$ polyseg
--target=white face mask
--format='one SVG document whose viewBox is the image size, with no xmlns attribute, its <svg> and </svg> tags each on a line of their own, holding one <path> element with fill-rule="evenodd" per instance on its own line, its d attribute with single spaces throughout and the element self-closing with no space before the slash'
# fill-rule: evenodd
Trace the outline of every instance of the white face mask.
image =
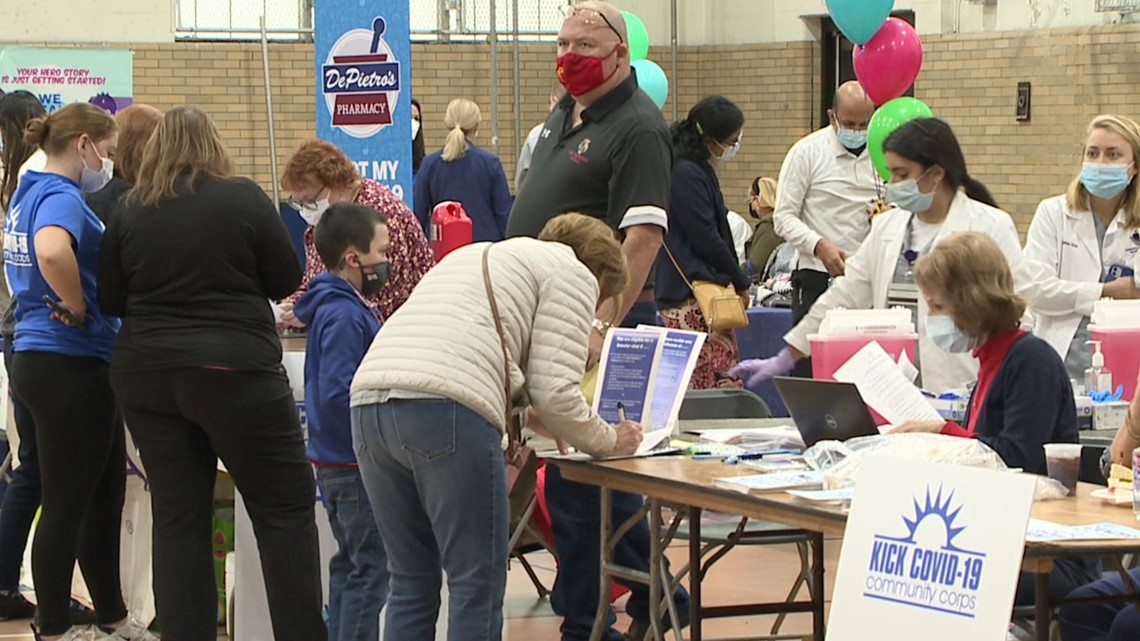
<svg viewBox="0 0 1140 641">
<path fill-rule="evenodd" d="M 89 168 L 80 151 L 80 156 L 83 166 L 79 184 L 80 190 L 84 193 L 93 193 L 100 190 L 109 183 L 113 176 L 113 170 L 114 164 L 111 159 L 102 157 L 96 147 L 95 151 L 102 161 L 100 170 L 93 170 Z"/>
<path fill-rule="evenodd" d="M 311 226 L 316 226 L 323 215 L 323 214 L 331 205 L 327 197 L 317 201 L 314 207 L 303 207 L 299 208 L 299 212 L 302 218 Z"/>
<path fill-rule="evenodd" d="M 421 127 L 421 123 L 419 120 L 413 119 L 411 129 L 411 136 L 413 140 L 417 137 Z"/>
</svg>

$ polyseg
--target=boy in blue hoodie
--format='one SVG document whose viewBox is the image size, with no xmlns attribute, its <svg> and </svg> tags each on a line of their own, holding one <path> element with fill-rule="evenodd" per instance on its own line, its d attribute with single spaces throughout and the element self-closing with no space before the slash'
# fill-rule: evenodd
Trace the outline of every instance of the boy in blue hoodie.
<svg viewBox="0 0 1140 641">
<path fill-rule="evenodd" d="M 354 375 L 380 326 L 365 299 L 383 287 L 390 269 L 386 256 L 390 238 L 384 216 L 374 209 L 350 203 L 336 203 L 324 212 L 315 228 L 315 248 L 328 270 L 312 279 L 307 292 L 296 302 L 295 315 L 308 326 L 305 368 L 305 402 L 308 425 L 308 456 L 316 468 L 316 478 L 339 549 L 329 562 L 329 641 L 376 641 L 379 637 L 379 614 L 387 598 L 389 577 L 385 550 L 356 462 L 350 420 L 349 388 Z"/>
</svg>

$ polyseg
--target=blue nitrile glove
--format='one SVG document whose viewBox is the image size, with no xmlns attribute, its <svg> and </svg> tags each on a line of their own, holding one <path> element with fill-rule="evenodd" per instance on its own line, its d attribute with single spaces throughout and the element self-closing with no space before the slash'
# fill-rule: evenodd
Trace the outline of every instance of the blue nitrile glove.
<svg viewBox="0 0 1140 641">
<path fill-rule="evenodd" d="M 1110 403 L 1118 401 L 1122 398 L 1124 389 L 1123 383 L 1116 388 L 1115 392 L 1101 391 L 1096 391 L 1089 393 L 1090 399 L 1096 404 Z"/>
<path fill-rule="evenodd" d="M 729 371 L 729 376 L 744 378 L 748 387 L 754 387 L 777 376 L 783 376 L 791 373 L 795 365 L 795 360 L 789 349 L 786 347 L 775 356 L 765 359 L 751 359 L 743 361 Z"/>
</svg>

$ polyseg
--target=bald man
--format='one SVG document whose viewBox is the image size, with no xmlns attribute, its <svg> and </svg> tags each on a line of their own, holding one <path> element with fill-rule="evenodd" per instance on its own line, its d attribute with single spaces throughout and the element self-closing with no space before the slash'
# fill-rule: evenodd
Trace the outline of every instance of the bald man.
<svg viewBox="0 0 1140 641">
<path fill-rule="evenodd" d="M 631 63 L 624 18 L 616 7 L 606 2 L 581 2 L 570 9 L 558 35 L 556 67 L 558 79 L 568 93 L 555 106 L 543 126 L 533 150 L 530 167 L 516 199 L 508 224 L 508 236 L 537 236 L 551 217 L 573 210 L 604 220 L 619 233 L 631 276 L 619 309 L 608 300 L 598 310 L 590 340 L 590 363 L 596 363 L 610 325 L 657 324 L 651 271 L 666 232 L 672 161 L 671 139 L 661 111 L 639 87 Z M 562 479 L 557 466 L 547 466 L 546 493 L 559 560 L 559 572 L 552 595 L 553 609 L 564 617 L 561 636 L 564 641 L 588 640 L 595 618 L 599 596 L 598 489 Z M 649 572 L 649 529 L 644 517 L 613 551 L 618 564 Z M 629 637 L 642 641 L 649 626 L 649 596 L 647 586 L 635 584 L 626 611 L 634 620 Z M 642 497 L 615 491 L 613 495 L 613 522 L 623 523 L 642 508 Z M 622 641 L 623 636 L 611 627 L 617 618 L 610 611 L 603 640 Z M 674 596 L 687 621 L 689 595 L 681 589 Z"/>
<path fill-rule="evenodd" d="M 872 165 L 866 146 L 868 125 L 875 108 L 857 81 L 844 82 L 837 90 L 829 114 L 830 124 L 798 141 L 787 154 L 779 176 L 777 199 L 773 216 L 775 232 L 797 249 L 797 262 L 792 277 L 792 299 L 793 325 L 800 321 L 829 286 L 831 279 L 844 275 L 846 258 L 857 250 L 871 229 L 867 207 L 880 194 L 881 182 Z M 811 377 L 810 359 L 803 359 L 796 366 L 796 375 Z"/>
</svg>

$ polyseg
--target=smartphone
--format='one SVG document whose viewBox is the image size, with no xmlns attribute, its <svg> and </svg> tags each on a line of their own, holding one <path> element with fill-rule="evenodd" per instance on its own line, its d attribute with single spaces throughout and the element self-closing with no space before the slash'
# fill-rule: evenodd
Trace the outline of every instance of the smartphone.
<svg viewBox="0 0 1140 641">
<path fill-rule="evenodd" d="M 82 323 L 78 321 L 70 311 L 62 306 L 59 302 L 54 300 L 49 295 L 44 295 L 42 298 L 52 311 L 68 319 L 79 329 L 85 334 L 89 332 L 88 328 Z"/>
</svg>

